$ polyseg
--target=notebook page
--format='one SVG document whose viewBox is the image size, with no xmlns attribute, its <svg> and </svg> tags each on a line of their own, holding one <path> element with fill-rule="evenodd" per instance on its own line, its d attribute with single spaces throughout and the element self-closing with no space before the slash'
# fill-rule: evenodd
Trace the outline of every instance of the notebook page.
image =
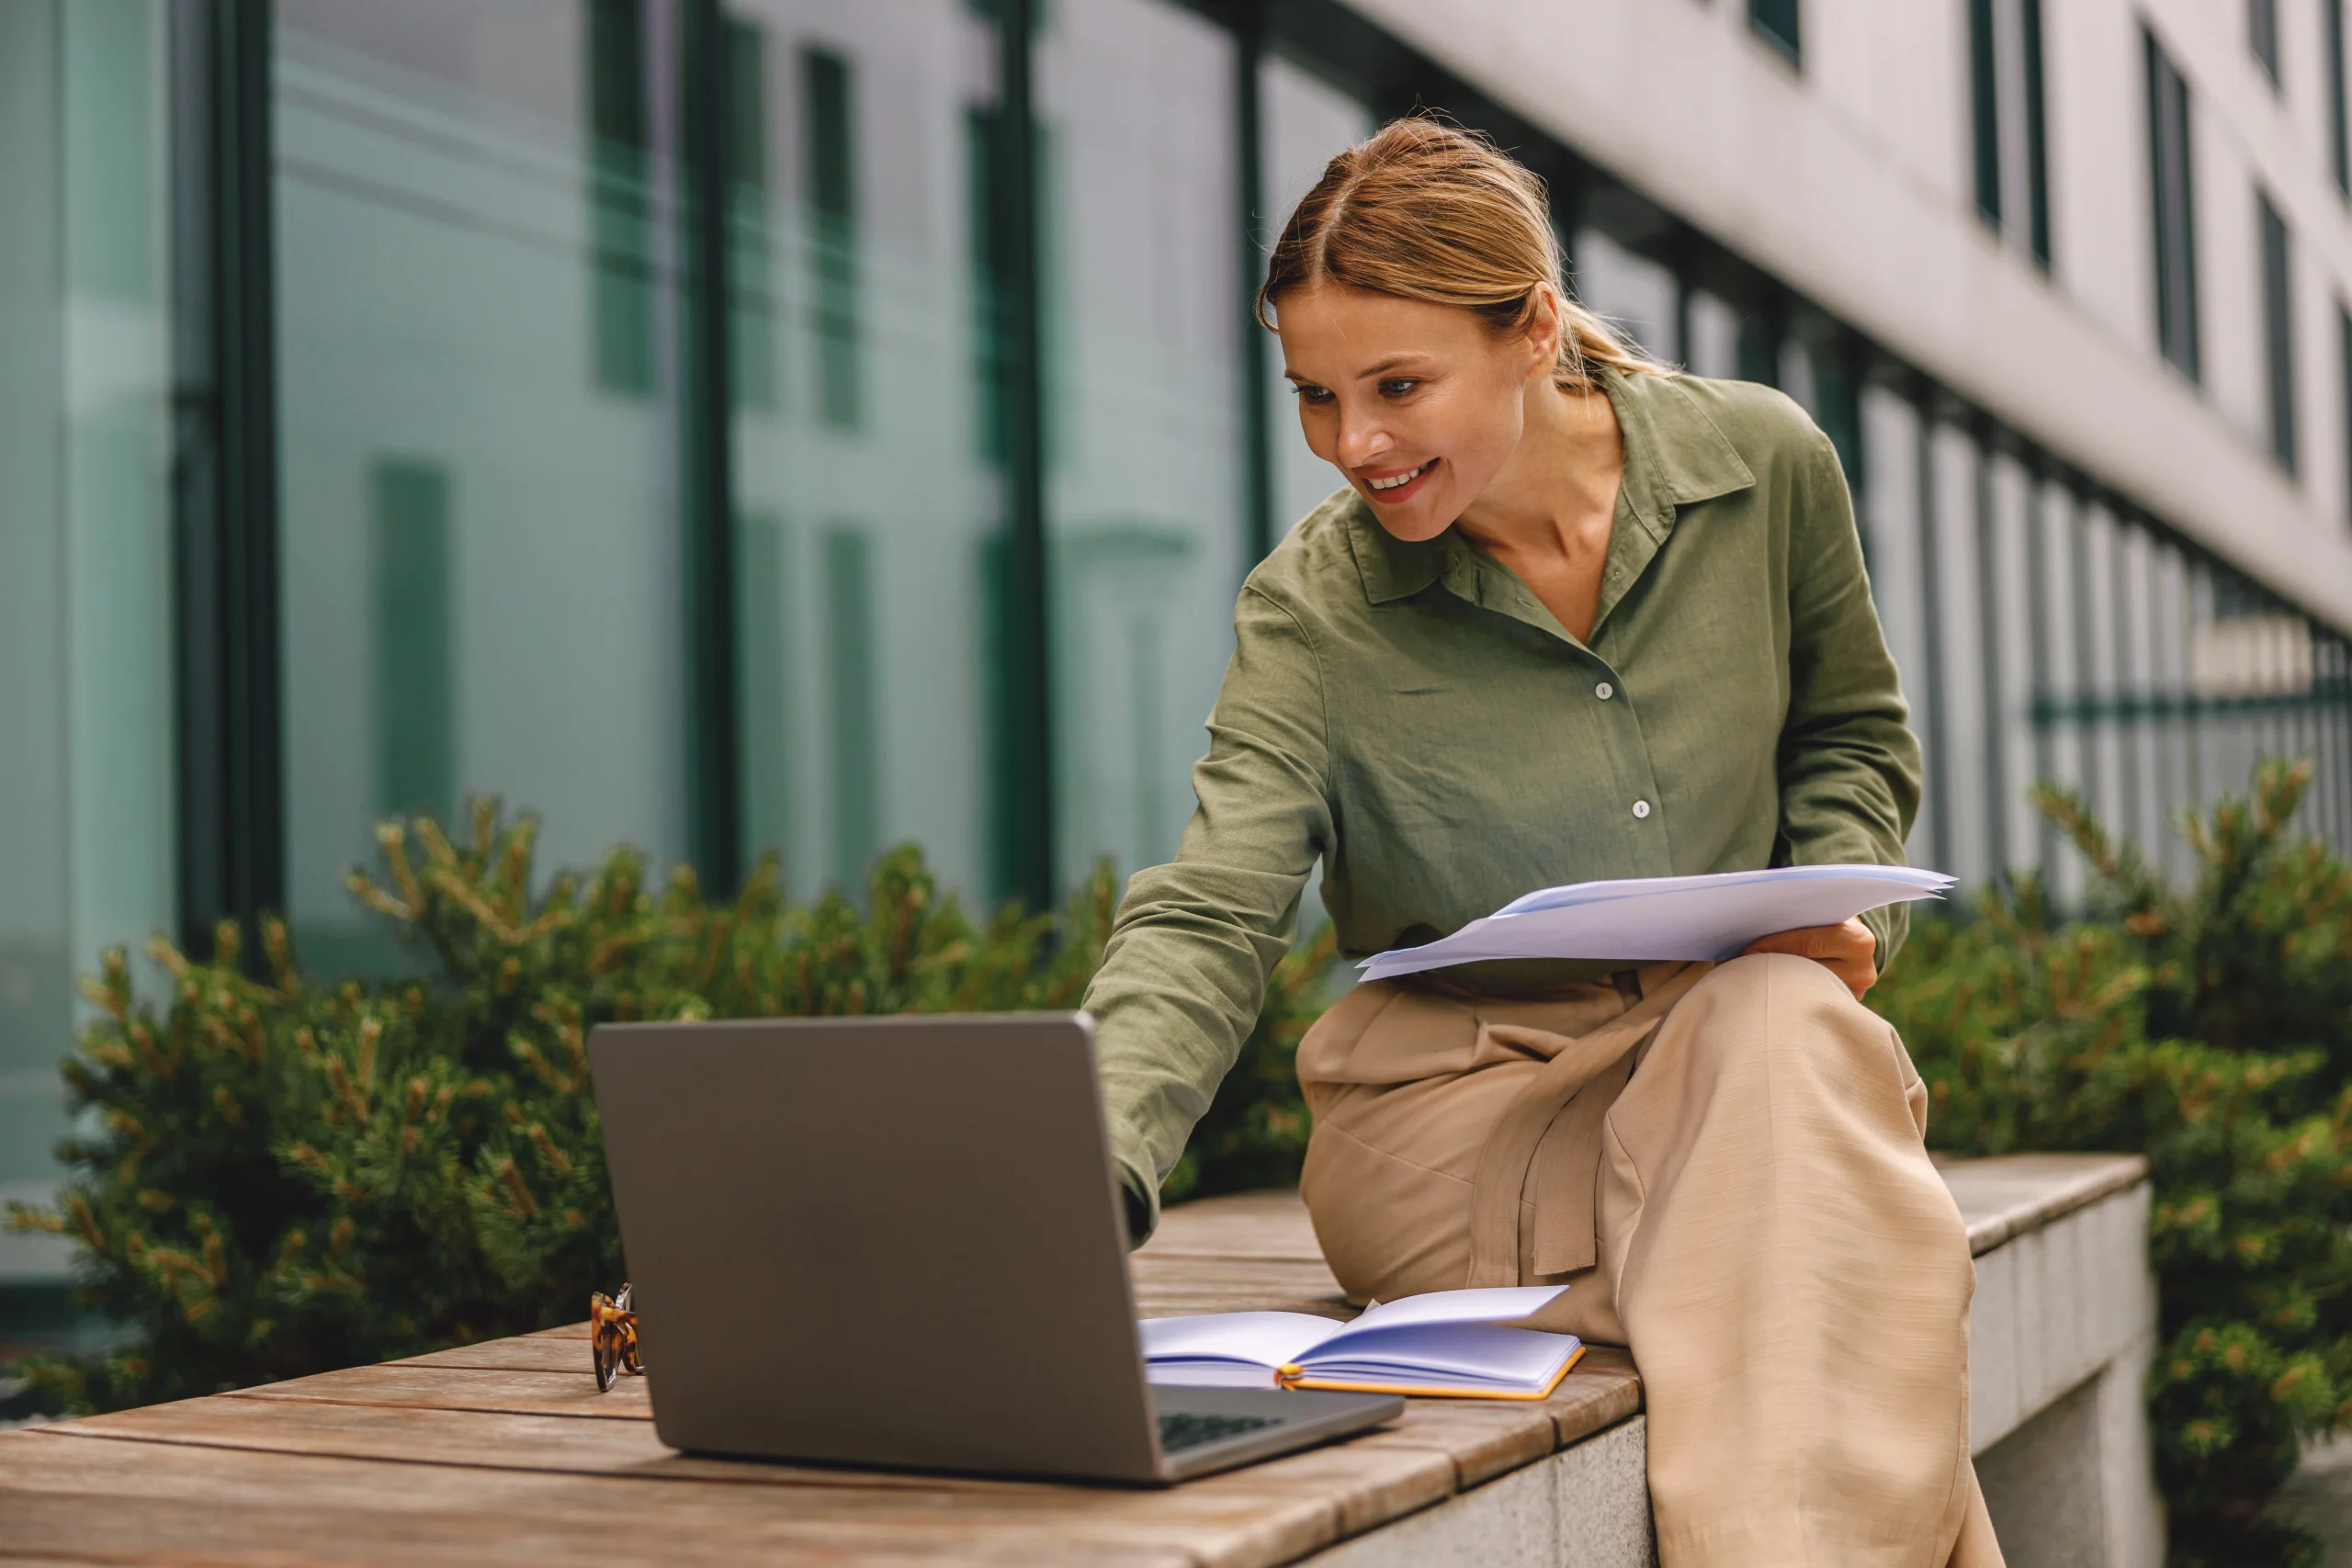
<svg viewBox="0 0 2352 1568">
<path fill-rule="evenodd" d="M 1330 1320 L 1308 1314 L 1276 1312 L 1248 1312 L 1142 1320 L 1137 1326 L 1142 1351 L 1148 1361 L 1198 1360 L 1232 1360 L 1272 1369 L 1295 1361 L 1344 1326 Z"/>
<path fill-rule="evenodd" d="M 1568 1287 L 1561 1286 L 1484 1288 L 1428 1292 L 1374 1305 L 1321 1342 L 1324 1349 L 1334 1352 L 1347 1340 L 1370 1331 L 1428 1324 L 1501 1324 L 1526 1318 L 1550 1303 Z"/>
<path fill-rule="evenodd" d="M 1374 1330 L 1340 1341 L 1338 1337 L 1306 1354 L 1298 1364 L 1311 1377 L 1341 1381 L 1408 1382 L 1431 1381 L 1514 1388 L 1538 1387 L 1548 1382 L 1580 1343 L 1575 1337 L 1487 1325 L 1427 1323 Z"/>
</svg>

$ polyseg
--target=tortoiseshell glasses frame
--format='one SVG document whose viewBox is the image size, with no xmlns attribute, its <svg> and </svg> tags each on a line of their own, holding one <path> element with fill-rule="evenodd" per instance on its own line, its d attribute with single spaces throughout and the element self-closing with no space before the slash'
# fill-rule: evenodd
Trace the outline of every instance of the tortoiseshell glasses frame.
<svg viewBox="0 0 2352 1568">
<path fill-rule="evenodd" d="M 593 1292 L 590 1309 L 591 1344 L 594 1368 L 600 1392 L 610 1392 L 620 1374 L 641 1375 L 644 1371 L 639 1344 L 636 1314 L 632 1308 L 632 1287 L 625 1282 L 616 1298 Z"/>
</svg>

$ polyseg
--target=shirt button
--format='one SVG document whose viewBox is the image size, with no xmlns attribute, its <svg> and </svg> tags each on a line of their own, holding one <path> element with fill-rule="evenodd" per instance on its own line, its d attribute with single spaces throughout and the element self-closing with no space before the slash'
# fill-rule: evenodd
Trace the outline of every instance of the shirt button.
<svg viewBox="0 0 2352 1568">
<path fill-rule="evenodd" d="M 1601 682 L 1595 686 L 1595 694 L 1600 700 L 1606 701 L 1611 699 L 1613 695 L 1613 686 L 1609 682 Z"/>
<path fill-rule="evenodd" d="M 1650 815 L 1651 807 L 1649 803 L 1645 800 L 1636 800 L 1633 806 L 1633 815 L 1638 819 L 1645 819 Z"/>
</svg>

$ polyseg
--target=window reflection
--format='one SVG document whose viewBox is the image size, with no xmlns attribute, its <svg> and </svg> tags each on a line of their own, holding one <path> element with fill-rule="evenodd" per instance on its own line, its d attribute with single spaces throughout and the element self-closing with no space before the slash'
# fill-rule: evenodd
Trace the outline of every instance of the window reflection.
<svg viewBox="0 0 2352 1568">
<path fill-rule="evenodd" d="M 1197 15 L 1152 0 L 1095 0 L 1049 8 L 1037 45 L 1045 290 L 1057 864 L 1067 883 L 1106 856 L 1124 873 L 1168 859 L 1194 805 L 1188 778 L 1230 649 L 1231 605 L 1244 570 L 1238 315 L 1245 309 L 1231 229 L 1238 197 L 1233 107 L 1236 49 L 1230 35 Z"/>
<path fill-rule="evenodd" d="M 839 0 L 744 0 L 730 6 L 734 197 L 732 265 L 739 683 L 744 840 L 749 852 L 781 851 L 791 892 L 804 898 L 828 884 L 860 888 L 879 849 L 916 840 L 947 885 L 983 903 L 1009 886 L 1012 874 L 995 832 L 997 783 L 988 739 L 1006 701 L 993 652 L 1001 554 L 1001 326 L 989 129 L 994 119 L 994 59 L 989 21 L 959 0 L 876 7 Z"/>
<path fill-rule="evenodd" d="M 396 962 L 339 886 L 339 871 L 368 850 L 370 819 L 384 812 L 449 811 L 464 791 L 487 791 L 545 814 L 544 855 L 576 863 L 626 840 L 666 860 L 684 850 L 684 694 L 674 349 L 677 294 L 669 216 L 680 189 L 662 81 L 673 57 L 670 10 L 623 0 L 415 0 L 394 7 L 355 0 L 281 0 L 275 49 L 288 900 L 306 962 L 326 971 Z"/>
<path fill-rule="evenodd" d="M 171 345 L 166 8 L 153 0 L 79 0 L 72 6 L 0 5 L 0 1201 L 47 1201 L 52 1145 L 68 1128 L 57 1062 L 74 1036 L 74 976 L 94 966 L 100 949 L 172 929 L 176 915 L 170 499 Z M 0 1235 L 0 1280 L 65 1273 L 66 1248 L 61 1241 Z"/>
</svg>

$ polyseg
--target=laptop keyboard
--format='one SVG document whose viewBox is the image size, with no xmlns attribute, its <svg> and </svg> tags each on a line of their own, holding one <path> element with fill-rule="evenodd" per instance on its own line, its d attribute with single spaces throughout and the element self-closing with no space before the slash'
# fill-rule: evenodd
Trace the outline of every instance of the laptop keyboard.
<svg viewBox="0 0 2352 1568">
<path fill-rule="evenodd" d="M 1184 1413 L 1165 1413 L 1158 1416 L 1160 1447 L 1166 1454 L 1279 1424 L 1276 1417 Z"/>
</svg>

